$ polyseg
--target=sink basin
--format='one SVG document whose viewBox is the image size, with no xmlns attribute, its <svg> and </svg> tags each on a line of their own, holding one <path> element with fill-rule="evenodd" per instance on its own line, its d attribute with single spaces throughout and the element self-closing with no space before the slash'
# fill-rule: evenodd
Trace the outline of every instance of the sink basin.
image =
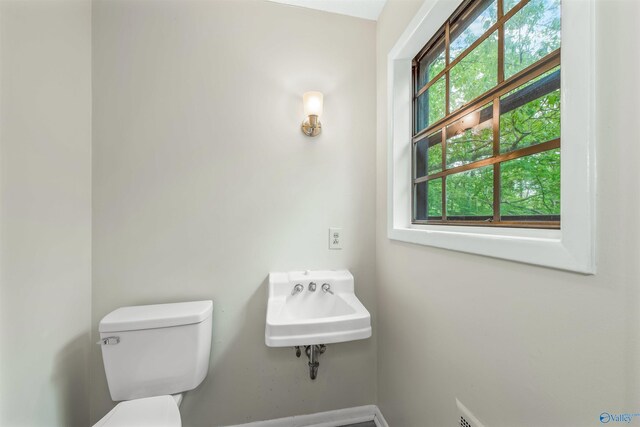
<svg viewBox="0 0 640 427">
<path fill-rule="evenodd" d="M 266 346 L 281 347 L 326 344 L 365 339 L 371 336 L 370 314 L 354 294 L 354 278 L 348 270 L 337 270 L 335 271 L 317 271 L 274 273 L 269 274 L 269 289 L 265 333 Z M 292 292 L 297 284 L 302 285 L 303 290 L 292 295 Z M 330 285 L 330 290 L 334 293 L 324 292 L 322 288 L 325 283 Z M 316 284 L 316 291 L 310 291 L 308 285 L 312 282 Z"/>
</svg>

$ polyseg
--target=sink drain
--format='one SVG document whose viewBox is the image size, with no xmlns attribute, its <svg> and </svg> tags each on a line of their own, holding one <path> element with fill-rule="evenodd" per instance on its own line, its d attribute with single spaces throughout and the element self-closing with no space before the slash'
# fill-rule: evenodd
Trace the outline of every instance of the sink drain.
<svg viewBox="0 0 640 427">
<path fill-rule="evenodd" d="M 311 379 L 314 380 L 317 378 L 317 374 L 319 365 L 318 357 L 326 351 L 326 345 L 322 344 L 318 345 L 311 345 L 305 346 L 305 352 L 308 358 L 309 374 Z M 299 358 L 301 355 L 301 350 L 299 345 L 295 347 L 296 352 L 296 356 Z"/>
</svg>

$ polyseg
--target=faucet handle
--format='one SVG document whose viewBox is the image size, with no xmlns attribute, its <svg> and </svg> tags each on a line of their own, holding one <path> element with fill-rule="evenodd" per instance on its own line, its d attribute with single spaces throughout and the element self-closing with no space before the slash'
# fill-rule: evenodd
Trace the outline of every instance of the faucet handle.
<svg viewBox="0 0 640 427">
<path fill-rule="evenodd" d="M 304 289 L 303 285 L 301 284 L 296 284 L 293 289 L 291 293 L 292 296 L 303 291 Z"/>
<path fill-rule="evenodd" d="M 322 286 L 322 291 L 325 293 L 329 293 L 333 295 L 334 295 L 334 293 L 331 289 L 331 285 L 327 283 L 324 283 Z"/>
</svg>

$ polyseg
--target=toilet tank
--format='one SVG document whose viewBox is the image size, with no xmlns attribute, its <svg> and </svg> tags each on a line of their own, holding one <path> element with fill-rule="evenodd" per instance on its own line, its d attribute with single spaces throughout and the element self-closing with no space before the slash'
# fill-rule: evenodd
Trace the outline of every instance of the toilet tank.
<svg viewBox="0 0 640 427">
<path fill-rule="evenodd" d="M 207 374 L 211 347 L 212 325 L 212 301 L 189 302 L 125 307 L 120 308 L 105 316 L 99 324 L 100 340 L 105 371 L 112 400 L 117 401 L 179 393 L 194 389 L 203 381 Z"/>
</svg>

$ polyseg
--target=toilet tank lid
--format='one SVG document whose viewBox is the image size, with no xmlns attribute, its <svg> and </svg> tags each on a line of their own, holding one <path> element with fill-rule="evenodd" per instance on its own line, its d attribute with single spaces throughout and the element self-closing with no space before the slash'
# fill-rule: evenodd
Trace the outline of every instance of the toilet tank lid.
<svg viewBox="0 0 640 427">
<path fill-rule="evenodd" d="M 162 304 L 124 307 L 119 308 L 106 315 L 101 321 L 99 325 L 99 332 L 113 332 L 151 329 L 200 323 L 208 318 L 212 315 L 212 301 L 207 301 L 200 301 Z"/>
</svg>

